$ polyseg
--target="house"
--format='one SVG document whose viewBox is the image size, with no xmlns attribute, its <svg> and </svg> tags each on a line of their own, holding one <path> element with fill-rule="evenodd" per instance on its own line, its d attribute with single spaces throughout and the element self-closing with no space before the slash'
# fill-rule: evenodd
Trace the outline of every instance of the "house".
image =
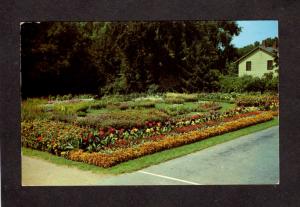
<svg viewBox="0 0 300 207">
<path fill-rule="evenodd" d="M 276 66 L 275 65 L 274 59 L 278 53 L 277 43 L 273 44 L 273 46 L 271 47 L 266 47 L 263 41 L 262 45 L 259 46 L 240 58 L 236 61 L 234 62 L 238 64 L 238 76 L 240 77 L 245 75 L 249 75 L 258 77 L 262 77 L 265 73 L 276 72 L 274 71 L 279 68 Z M 274 74 L 277 75 L 277 73 Z"/>
</svg>

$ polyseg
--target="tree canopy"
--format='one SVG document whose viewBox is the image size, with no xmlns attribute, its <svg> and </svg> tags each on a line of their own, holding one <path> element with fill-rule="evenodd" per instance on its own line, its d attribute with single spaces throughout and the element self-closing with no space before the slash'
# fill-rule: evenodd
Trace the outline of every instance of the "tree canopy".
<svg viewBox="0 0 300 207">
<path fill-rule="evenodd" d="M 238 48 L 238 56 L 241 57 L 245 55 L 252 50 L 262 44 L 259 43 L 261 42 L 256 41 L 252 44 L 250 44 L 240 48 Z M 273 47 L 273 44 L 277 44 L 275 45 L 278 46 L 278 38 L 276 37 L 272 38 L 267 38 L 263 40 L 266 47 Z"/>
<path fill-rule="evenodd" d="M 26 23 L 21 26 L 21 59 L 22 81 L 22 93 L 23 97 L 55 94 L 78 93 L 124 93 L 152 91 L 175 91 L 184 92 L 211 91 L 216 90 L 216 82 L 219 74 L 227 75 L 226 65 L 238 57 L 238 51 L 231 43 L 233 36 L 239 34 L 240 29 L 234 21 L 170 21 L 140 22 L 56 22 Z"/>
</svg>

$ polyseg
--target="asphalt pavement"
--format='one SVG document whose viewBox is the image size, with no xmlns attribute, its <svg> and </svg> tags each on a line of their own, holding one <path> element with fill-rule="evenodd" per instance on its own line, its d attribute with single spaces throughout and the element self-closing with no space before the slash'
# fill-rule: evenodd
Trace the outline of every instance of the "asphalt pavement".
<svg viewBox="0 0 300 207">
<path fill-rule="evenodd" d="M 109 177 L 103 178 L 96 182 L 95 185 L 211 185 L 266 184 L 279 184 L 279 125 L 262 131 L 247 135 L 231 141 L 208 148 L 188 155 L 149 167 L 135 172 Z"/>
</svg>

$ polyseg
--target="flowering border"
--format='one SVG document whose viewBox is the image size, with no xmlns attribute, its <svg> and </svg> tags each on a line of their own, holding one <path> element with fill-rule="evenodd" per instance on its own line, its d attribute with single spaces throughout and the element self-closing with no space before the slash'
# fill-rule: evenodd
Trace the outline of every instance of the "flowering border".
<svg viewBox="0 0 300 207">
<path fill-rule="evenodd" d="M 163 139 L 159 141 L 153 142 L 147 142 L 139 146 L 122 149 L 115 151 L 110 154 L 100 153 L 93 152 L 93 153 L 84 152 L 81 150 L 75 150 L 67 152 L 64 156 L 68 159 L 75 161 L 83 162 L 106 168 L 111 167 L 125 161 L 131 160 L 139 157 L 157 152 L 191 143 L 205 139 L 211 137 L 240 129 L 249 126 L 264 122 L 273 119 L 273 115 L 272 112 L 265 112 L 252 117 L 247 117 L 237 120 L 225 123 L 220 125 L 207 128 L 200 130 L 191 131 L 186 133 L 174 135 L 167 136 Z"/>
</svg>

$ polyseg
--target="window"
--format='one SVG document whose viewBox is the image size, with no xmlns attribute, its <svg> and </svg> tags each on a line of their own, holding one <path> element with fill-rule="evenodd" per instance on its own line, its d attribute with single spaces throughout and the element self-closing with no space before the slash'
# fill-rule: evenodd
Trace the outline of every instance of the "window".
<svg viewBox="0 0 300 207">
<path fill-rule="evenodd" d="M 251 61 L 247 61 L 246 64 L 246 71 L 251 71 Z"/>
<path fill-rule="evenodd" d="M 268 60 L 267 63 L 267 70 L 272 70 L 273 68 L 273 60 Z"/>
</svg>

